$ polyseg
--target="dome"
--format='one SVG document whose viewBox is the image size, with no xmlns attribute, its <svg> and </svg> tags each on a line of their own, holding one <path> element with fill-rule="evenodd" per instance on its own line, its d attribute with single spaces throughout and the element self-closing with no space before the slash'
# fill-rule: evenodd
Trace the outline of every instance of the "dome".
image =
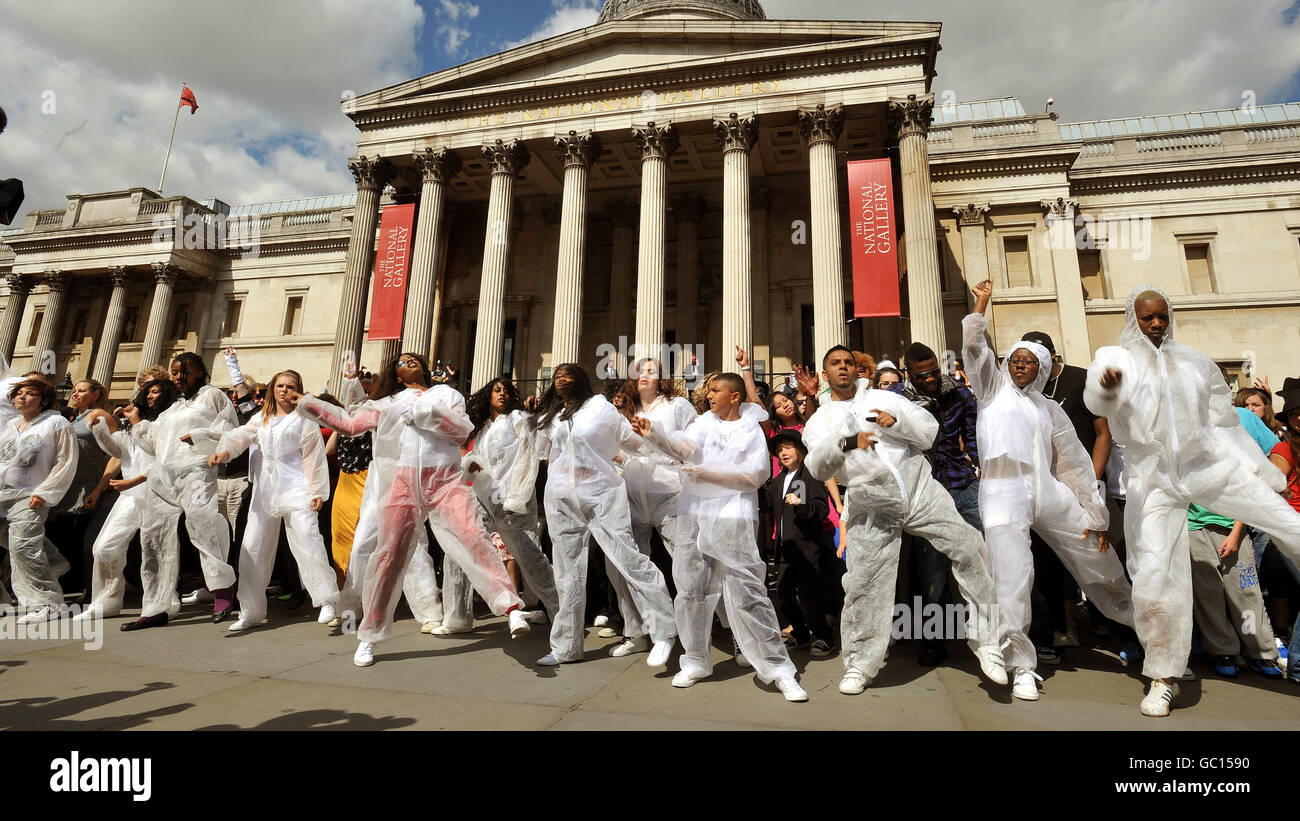
<svg viewBox="0 0 1300 821">
<path fill-rule="evenodd" d="M 766 16 L 758 0 L 606 0 L 598 18 L 599 23 L 621 20 L 630 20 L 657 17 L 672 17 L 729 20 L 766 20 Z"/>
</svg>

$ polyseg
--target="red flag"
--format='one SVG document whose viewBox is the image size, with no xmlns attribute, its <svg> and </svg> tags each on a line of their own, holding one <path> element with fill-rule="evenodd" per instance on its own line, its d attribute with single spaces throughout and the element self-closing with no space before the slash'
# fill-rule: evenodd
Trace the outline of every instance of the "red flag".
<svg viewBox="0 0 1300 821">
<path fill-rule="evenodd" d="M 900 315 L 900 299 L 896 239 L 897 233 L 894 219 L 891 164 L 888 159 L 852 161 L 848 163 L 848 179 L 849 199 L 852 210 L 850 240 L 854 297 L 854 313 L 856 317 L 883 317 Z"/>
<path fill-rule="evenodd" d="M 381 212 L 379 235 L 375 264 L 368 339 L 373 340 L 396 340 L 401 338 L 403 323 L 409 265 L 409 253 L 415 214 L 415 204 L 387 205 Z"/>
<path fill-rule="evenodd" d="M 187 85 L 183 85 L 183 89 L 181 95 L 178 107 L 190 105 L 192 115 L 196 113 L 198 105 L 194 94 Z"/>
</svg>

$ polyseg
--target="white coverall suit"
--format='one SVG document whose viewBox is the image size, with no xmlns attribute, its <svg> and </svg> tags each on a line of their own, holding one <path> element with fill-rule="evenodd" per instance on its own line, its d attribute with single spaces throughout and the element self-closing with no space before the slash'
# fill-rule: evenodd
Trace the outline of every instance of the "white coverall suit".
<svg viewBox="0 0 1300 821">
<path fill-rule="evenodd" d="M 267 419 L 259 411 L 247 423 L 223 435 L 216 450 L 228 452 L 232 459 L 251 447 L 249 470 L 253 486 L 240 558 L 239 577 L 240 618 L 257 625 L 267 618 L 266 588 L 273 570 L 281 521 L 285 526 L 288 544 L 299 570 L 301 580 L 316 607 L 337 602 L 338 590 L 335 573 L 329 562 L 319 527 L 319 512 L 311 510 L 311 499 L 327 500 L 330 496 L 329 471 L 320 427 L 296 412 Z"/>
<path fill-rule="evenodd" d="M 649 558 L 638 550 L 632 533 L 627 488 L 612 460 L 621 449 L 633 453 L 645 446 L 625 418 L 602 396 L 594 395 L 570 419 L 562 420 L 558 412 L 546 428 L 536 431 L 536 453 L 550 455 L 543 505 L 552 542 L 559 606 L 553 617 L 550 641 L 553 656 L 561 662 L 580 660 L 583 652 L 588 537 L 593 536 L 618 575 L 627 581 L 630 599 L 655 643 L 676 637 L 672 603 L 662 574 Z"/>
<path fill-rule="evenodd" d="M 57 608 L 63 606 L 63 592 L 45 543 L 44 524 L 49 512 L 64 496 L 75 478 L 78 450 L 71 425 L 55 410 L 46 409 L 19 431 L 25 420 L 16 414 L 0 427 L 0 511 L 8 523 L 7 529 L 14 591 L 21 606 L 30 609 L 46 606 Z M 32 509 L 29 503 L 34 494 L 46 503 Z"/>
<path fill-rule="evenodd" d="M 530 414 L 516 409 L 489 422 L 475 439 L 473 450 L 463 456 L 462 467 L 482 508 L 486 528 L 499 534 L 519 566 L 527 587 L 542 603 L 549 614 L 555 614 L 559 605 L 553 569 L 541 548 L 535 494 L 538 460 L 533 450 L 533 438 L 527 427 Z M 454 593 L 456 578 L 464 578 L 464 571 L 452 562 L 444 568 L 448 615 L 452 615 L 452 601 L 464 601 Z M 472 464 L 479 467 L 478 471 L 468 472 Z"/>
<path fill-rule="evenodd" d="M 758 490 L 771 474 L 767 439 L 760 425 L 768 416 L 759 405 L 744 403 L 738 420 L 724 421 L 711 412 L 700 416 L 682 432 L 666 432 L 653 423 L 649 443 L 686 464 L 679 468 L 683 485 L 678 497 L 677 526 L 678 536 L 672 571 L 677 590 L 675 616 L 684 652 L 680 658 L 680 669 L 697 679 L 712 674 L 711 641 L 712 619 L 721 599 L 732 616 L 730 629 L 763 684 L 795 676 L 796 670 L 784 645 L 780 627 L 766 587 L 767 567 L 757 550 Z"/>
<path fill-rule="evenodd" d="M 368 564 L 378 544 L 378 493 L 374 488 L 374 481 L 367 472 L 353 538 L 347 573 L 339 593 L 338 612 L 343 619 L 354 625 L 362 613 L 363 590 Z M 418 541 L 403 580 L 402 592 L 416 620 L 424 624 L 438 624 L 443 622 L 443 607 L 436 577 L 436 569 L 427 549 L 427 540 L 422 528 L 417 528 Z M 354 411 L 367 399 L 357 378 L 344 378 L 342 399 L 349 411 Z M 471 595 L 473 589 L 466 585 Z"/>
<path fill-rule="evenodd" d="M 105 618 L 121 614 L 125 590 L 124 572 L 130 542 L 136 531 L 141 530 L 146 519 L 151 490 L 143 483 L 120 492 L 93 545 L 92 599 L 89 608 L 99 611 Z M 141 616 L 146 617 L 167 613 L 170 619 L 180 614 L 181 604 L 175 589 L 179 557 L 179 539 L 177 530 L 173 528 L 162 535 L 166 542 L 161 545 L 142 539 L 141 577 L 143 592 Z M 101 422 L 91 426 L 90 430 L 100 448 L 111 457 L 120 459 L 122 478 L 128 480 L 147 475 L 153 460 L 125 429 L 110 433 L 107 425 Z"/>
<path fill-rule="evenodd" d="M 349 437 L 373 430 L 374 460 L 366 483 L 374 482 L 378 520 L 378 544 L 366 567 L 363 594 L 363 616 L 358 633 L 360 642 L 377 643 L 390 638 L 398 587 L 423 536 L 423 521 L 432 514 L 456 537 L 443 547 L 462 566 L 493 612 L 499 616 L 522 604 L 483 525 L 473 493 L 463 480 L 460 465 L 460 444 L 472 430 L 461 395 L 451 388 L 440 384 L 427 390 L 405 389 L 394 395 L 362 403 L 353 414 L 306 395 L 297 406 L 300 413 Z"/>
<path fill-rule="evenodd" d="M 185 514 L 187 532 L 199 553 L 206 587 L 213 591 L 231 588 L 235 583 L 235 571 L 227 562 L 231 535 L 227 520 L 219 513 L 217 501 L 217 469 L 206 464 L 221 437 L 239 424 L 234 408 L 223 391 L 206 384 L 191 399 L 179 398 L 154 421 L 142 421 L 131 429 L 135 441 L 155 458 L 149 469 L 147 485 L 150 490 L 141 539 L 151 541 L 152 549 L 160 551 L 169 543 L 168 532 L 176 530 L 181 513 Z M 178 559 L 164 563 L 176 571 L 180 567 Z M 186 435 L 191 437 L 193 445 L 180 440 Z"/>
<path fill-rule="evenodd" d="M 1040 363 L 1036 381 L 1022 389 L 1015 387 L 1005 361 L 1000 368 L 984 337 L 988 326 L 985 316 L 974 312 L 963 319 L 963 355 L 970 386 L 979 403 L 977 434 L 982 472 L 979 503 L 1001 617 L 1004 660 L 1008 668 L 1036 669 L 1037 653 L 1027 634 L 1032 616 L 1031 599 L 1035 567 L 1030 549 L 1031 527 L 1053 549 L 1092 602 L 1110 619 L 1132 626 L 1131 590 L 1120 561 L 1112 550 L 1101 554 L 1097 535 L 1083 536 L 1085 529 L 1095 534 L 1106 532 L 1110 518 L 1089 457 L 1063 409 L 1041 393 L 1053 370 L 1051 354 L 1044 346 L 1031 342 L 1017 342 L 1007 354 L 1008 360 L 1018 350 L 1030 351 Z"/>
<path fill-rule="evenodd" d="M 1300 515 L 1279 495 L 1286 487 L 1286 476 L 1268 460 L 1243 427 L 1231 403 L 1231 393 L 1217 365 L 1204 355 L 1176 341 L 1173 306 L 1159 289 L 1141 284 L 1126 300 L 1126 323 L 1119 346 L 1100 347 L 1089 370 L 1084 399 L 1091 412 L 1108 418 L 1113 438 L 1124 447 L 1125 525 L 1128 570 L 1133 584 L 1134 626 L 1145 651 L 1143 675 L 1155 679 L 1175 677 L 1184 672 L 1190 652 L 1193 621 L 1193 600 L 1187 520 L 1188 505 L 1194 502 L 1220 515 L 1266 530 L 1285 554 L 1300 562 Z M 1140 332 L 1134 307 L 1135 299 L 1143 294 L 1155 294 L 1169 305 L 1169 326 L 1159 349 Z M 1107 368 L 1122 373 L 1120 384 L 1107 390 L 1100 382 Z"/>
<path fill-rule="evenodd" d="M 996 594 L 982 535 L 961 518 L 949 493 L 934 477 L 925 456 L 939 429 L 933 415 L 894 392 L 861 388 L 853 400 L 825 400 L 803 429 L 803 439 L 809 451 L 805 464 L 818 481 L 836 478 L 847 486 L 845 513 L 847 532 L 845 598 L 841 619 L 841 647 L 846 670 L 856 670 L 873 680 L 882 667 L 891 632 L 894 597 L 903 530 L 923 538 L 952 560 L 952 573 L 967 604 L 966 638 L 973 651 L 997 641 Z M 871 449 L 841 450 L 841 440 L 867 432 L 878 440 Z M 896 420 L 888 429 L 868 420 L 873 409 L 884 410 Z"/>
</svg>

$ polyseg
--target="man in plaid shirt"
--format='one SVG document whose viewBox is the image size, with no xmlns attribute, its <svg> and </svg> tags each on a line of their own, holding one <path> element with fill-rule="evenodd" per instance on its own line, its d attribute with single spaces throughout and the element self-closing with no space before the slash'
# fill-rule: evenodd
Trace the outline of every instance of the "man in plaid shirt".
<svg viewBox="0 0 1300 821">
<path fill-rule="evenodd" d="M 933 447 L 926 455 L 930 462 L 934 478 L 948 490 L 962 519 L 983 532 L 978 503 L 979 485 L 977 467 L 979 463 L 976 438 L 977 401 L 969 390 L 941 371 L 935 352 L 923 343 L 915 342 L 906 350 L 904 357 L 909 376 L 903 388 L 904 396 L 933 415 L 939 423 L 940 428 Z M 919 590 L 923 605 L 936 604 L 942 607 L 953 603 L 948 584 L 951 561 L 922 538 L 914 538 L 913 543 L 913 591 Z M 923 638 L 919 662 L 924 666 L 936 666 L 948 658 L 944 640 L 936 638 Z"/>
</svg>

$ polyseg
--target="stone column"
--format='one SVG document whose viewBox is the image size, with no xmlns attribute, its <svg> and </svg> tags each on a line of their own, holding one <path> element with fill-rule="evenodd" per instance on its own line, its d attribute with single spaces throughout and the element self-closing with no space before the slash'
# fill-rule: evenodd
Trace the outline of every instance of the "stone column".
<svg viewBox="0 0 1300 821">
<path fill-rule="evenodd" d="M 43 320 L 34 347 L 31 369 L 38 370 L 48 375 L 56 373 L 54 349 L 59 340 L 57 336 L 61 326 L 63 308 L 66 298 L 66 291 L 69 284 L 67 274 L 52 270 L 47 272 L 41 281 L 48 287 L 48 292 Z"/>
<path fill-rule="evenodd" d="M 9 288 L 8 302 L 0 320 L 0 355 L 7 363 L 12 360 L 26 300 L 33 287 L 33 283 L 30 277 L 12 273 L 7 276 Z"/>
<path fill-rule="evenodd" d="M 498 139 L 494 143 L 483 146 L 482 151 L 491 171 L 491 183 L 481 276 L 471 389 L 475 391 L 501 375 L 501 362 L 504 337 L 504 302 L 511 233 L 513 185 L 519 173 L 532 158 L 526 146 L 517 140 L 505 141 Z"/>
<path fill-rule="evenodd" d="M 124 323 L 126 290 L 129 282 L 129 271 L 124 267 L 118 266 L 109 270 L 113 285 L 92 376 L 103 385 L 110 387 L 112 380 Z"/>
<path fill-rule="evenodd" d="M 164 335 L 167 331 L 167 323 L 170 316 L 174 286 L 179 270 L 175 266 L 160 262 L 152 264 L 155 286 L 144 338 L 142 346 L 139 369 L 142 371 L 155 365 L 169 365 L 161 359 L 163 352 Z"/>
<path fill-rule="evenodd" d="M 957 218 L 962 242 L 962 271 L 966 289 L 967 312 L 973 310 L 974 303 L 973 287 L 983 281 L 990 278 L 987 256 L 987 247 L 985 221 L 990 208 L 988 204 L 979 205 L 972 203 L 965 206 L 956 206 L 951 209 Z M 986 312 L 988 322 L 990 339 L 996 341 L 994 330 L 994 308 L 991 303 Z"/>
<path fill-rule="evenodd" d="M 815 109 L 801 109 L 798 113 L 800 128 L 809 150 L 812 244 L 812 269 L 814 312 L 814 352 L 818 359 L 832 346 L 848 344 L 848 331 L 844 315 L 843 260 L 840 229 L 841 224 L 836 153 L 836 144 L 843 128 L 843 107 L 838 105 L 830 109 L 819 103 Z"/>
<path fill-rule="evenodd" d="M 446 148 L 437 149 L 427 148 L 412 157 L 416 169 L 422 173 L 422 186 L 408 287 L 401 345 L 406 349 L 426 356 L 430 351 L 439 268 L 447 183 L 461 169 L 461 159 Z"/>
<path fill-rule="evenodd" d="M 1056 340 L 1057 352 L 1062 355 L 1065 363 L 1085 367 L 1091 362 L 1092 357 L 1076 243 L 1075 215 L 1077 211 L 1077 200 L 1058 198 L 1054 201 L 1042 201 L 1041 206 L 1046 212 L 1045 220 L 1047 228 L 1059 315 L 1060 333 Z"/>
<path fill-rule="evenodd" d="M 637 204 L 624 200 L 614 200 L 606 204 L 606 210 L 612 225 L 612 235 L 608 324 L 609 342 L 619 348 L 621 336 L 629 345 L 635 328 L 633 310 L 633 254 L 635 242 L 634 230 L 639 222 L 639 208 Z"/>
<path fill-rule="evenodd" d="M 733 368 L 736 345 L 750 352 L 752 346 L 751 238 L 750 232 L 749 153 L 757 138 L 758 118 L 756 113 L 742 117 L 733 112 L 726 120 L 714 119 L 713 126 L 724 153 L 723 256 L 722 341 L 720 368 Z"/>
<path fill-rule="evenodd" d="M 439 338 L 442 328 L 442 316 L 445 302 L 446 272 L 450 250 L 450 236 L 458 215 L 457 210 L 453 207 L 445 207 L 443 219 L 443 228 L 439 243 L 437 271 L 430 330 L 430 347 L 428 354 L 431 364 L 439 360 Z"/>
<path fill-rule="evenodd" d="M 889 100 L 888 107 L 890 126 L 898 142 L 901 173 L 911 339 L 926 344 L 939 354 L 946 348 L 943 314 L 941 277 L 938 263 L 934 208 L 930 180 L 926 136 L 931 120 L 934 95 L 910 95 L 905 99 Z"/>
<path fill-rule="evenodd" d="M 395 174 L 391 164 L 384 158 L 363 156 L 347 162 L 357 184 L 357 197 L 348 249 L 345 259 L 345 272 L 336 331 L 333 361 L 330 370 L 329 385 L 333 391 L 341 388 L 344 368 L 348 361 L 360 365 L 363 335 L 372 269 L 381 189 Z"/>
<path fill-rule="evenodd" d="M 556 291 L 551 350 L 553 363 L 579 362 L 582 325 L 583 281 L 587 216 L 587 184 L 590 167 L 602 151 L 600 140 L 590 131 L 580 134 L 570 130 L 567 135 L 555 137 L 555 147 L 564 166 L 564 182 L 556 276 Z"/>
<path fill-rule="evenodd" d="M 677 223 L 677 292 L 676 341 L 686 350 L 685 346 L 703 345 L 698 323 L 699 311 L 699 224 L 707 209 L 707 203 L 703 196 L 697 193 L 684 193 L 672 197 L 672 207 Z"/>
<path fill-rule="evenodd" d="M 665 226 L 667 202 L 666 180 L 667 158 L 680 147 L 676 126 L 670 123 L 662 126 L 650 121 L 644 128 L 634 128 L 632 134 L 641 152 L 641 172 L 642 176 L 637 278 L 636 323 L 635 339 L 639 351 L 632 356 L 658 355 L 664 340 L 664 321 L 666 250 Z"/>
</svg>

